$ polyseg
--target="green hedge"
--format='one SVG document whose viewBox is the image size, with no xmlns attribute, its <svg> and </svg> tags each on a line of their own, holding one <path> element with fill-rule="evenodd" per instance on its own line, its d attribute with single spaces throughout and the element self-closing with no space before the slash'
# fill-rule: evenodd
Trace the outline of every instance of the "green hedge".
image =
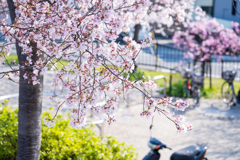
<svg viewBox="0 0 240 160">
<path fill-rule="evenodd" d="M 69 125 L 69 121 L 64 119 L 60 116 L 58 116 L 57 121 L 54 127 L 50 129 L 43 124 L 42 132 L 41 159 L 48 160 L 99 160 L 130 160 L 137 159 L 137 155 L 134 148 L 123 143 L 118 142 L 115 138 L 111 137 L 106 137 L 106 141 L 104 141 L 98 136 L 92 130 L 88 128 L 82 129 L 74 129 Z M 19 110 L 13 110 L 8 107 L 3 107 L 0 113 L 0 160 L 11 160 L 16 159 L 16 155 L 18 122 L 17 115 Z M 43 119 L 49 117 L 49 113 L 43 113 Z"/>
</svg>

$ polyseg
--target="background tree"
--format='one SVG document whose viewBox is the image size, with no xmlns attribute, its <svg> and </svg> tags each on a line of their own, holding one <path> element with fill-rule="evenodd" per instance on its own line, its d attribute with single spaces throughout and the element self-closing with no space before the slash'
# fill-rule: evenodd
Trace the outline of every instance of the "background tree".
<svg viewBox="0 0 240 160">
<path fill-rule="evenodd" d="M 142 21 L 138 22 L 136 22 L 136 24 L 134 28 L 134 40 L 138 42 L 138 36 L 141 24 L 142 23 L 143 24 L 147 22 L 149 24 L 148 29 L 159 35 L 164 36 L 166 37 L 171 36 L 177 31 L 184 31 L 188 26 L 188 25 L 194 18 L 195 6 L 194 8 L 195 1 L 183 0 L 151 0 L 151 3 L 145 13 L 137 13 L 139 14 L 143 17 L 144 17 Z"/>
<path fill-rule="evenodd" d="M 221 24 L 219 24 L 215 18 L 211 19 L 203 18 L 198 21 L 192 22 L 189 25 L 188 29 L 184 32 L 179 32 L 174 34 L 173 39 L 173 43 L 178 47 L 188 50 L 185 54 L 187 57 L 191 57 L 194 61 L 199 61 L 203 62 L 202 71 L 203 76 L 205 72 L 205 68 L 204 66 L 206 61 L 211 61 L 211 56 L 217 56 L 219 61 L 221 61 L 222 55 L 233 56 L 240 56 L 240 40 L 238 35 L 239 31 L 238 26 L 240 25 L 236 22 L 232 22 L 232 29 L 226 28 Z"/>
<path fill-rule="evenodd" d="M 215 18 L 211 19 L 203 18 L 201 20 L 194 22 L 190 23 L 189 27 L 187 28 L 189 29 L 184 32 L 180 32 L 176 33 L 173 37 L 173 42 L 174 42 L 176 46 L 189 50 L 188 54 L 195 60 L 205 61 L 210 59 L 212 55 L 217 55 L 219 60 L 221 60 L 221 56 L 224 55 L 236 56 L 240 55 L 240 40 L 238 35 L 239 31 L 238 26 L 240 25 L 236 22 L 232 22 L 232 27 L 233 29 L 226 28 L 225 29 L 223 25 L 218 23 Z"/>
</svg>

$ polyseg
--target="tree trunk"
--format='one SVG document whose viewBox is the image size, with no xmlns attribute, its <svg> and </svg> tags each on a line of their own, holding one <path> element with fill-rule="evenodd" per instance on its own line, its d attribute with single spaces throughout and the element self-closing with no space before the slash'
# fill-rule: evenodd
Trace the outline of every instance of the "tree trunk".
<svg viewBox="0 0 240 160">
<path fill-rule="evenodd" d="M 28 81 L 24 80 L 23 76 L 26 71 L 32 72 L 32 68 L 24 71 L 20 71 L 19 95 L 19 102 L 18 125 L 18 131 L 17 154 L 17 160 L 35 160 L 40 159 L 41 134 L 42 120 L 41 116 L 42 110 L 42 100 L 43 80 L 43 76 L 38 77 L 40 80 L 40 84 L 34 85 L 31 83 L 28 84 Z M 14 0 L 7 0 L 10 12 L 10 16 L 13 24 L 16 17 L 15 11 L 15 7 L 13 1 Z M 19 63 L 21 66 L 25 60 L 26 62 L 26 55 L 21 55 L 21 49 L 17 43 L 16 44 L 17 51 Z M 37 44 L 33 42 L 31 44 L 33 52 L 31 53 L 33 54 L 32 58 L 33 62 L 34 62 L 40 58 L 36 53 L 37 51 Z"/>
<path fill-rule="evenodd" d="M 134 39 L 137 43 L 138 41 L 138 37 L 141 25 L 140 27 L 140 24 L 138 24 L 134 26 L 135 31 L 134 29 L 134 34 L 133 41 Z"/>
<path fill-rule="evenodd" d="M 134 39 L 137 43 L 138 41 L 138 37 L 141 25 L 140 27 L 140 24 L 138 24 L 134 26 L 135 31 L 134 29 L 134 34 L 133 41 Z M 137 71 L 138 66 L 136 60 L 134 60 L 134 64 L 135 68 L 134 66 L 134 71 Z"/>
<path fill-rule="evenodd" d="M 209 63 L 209 68 L 210 76 L 209 74 L 210 85 L 210 89 L 212 89 L 212 67 L 211 62 L 212 62 L 210 58 Z"/>
</svg>

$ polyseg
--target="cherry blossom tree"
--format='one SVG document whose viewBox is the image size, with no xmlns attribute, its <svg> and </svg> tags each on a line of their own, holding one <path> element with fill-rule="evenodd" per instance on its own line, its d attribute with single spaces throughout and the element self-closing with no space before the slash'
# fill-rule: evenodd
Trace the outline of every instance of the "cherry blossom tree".
<svg viewBox="0 0 240 160">
<path fill-rule="evenodd" d="M 147 22 L 147 26 L 149 30 L 153 31 L 157 34 L 161 34 L 163 36 L 167 36 L 165 37 L 171 36 L 177 31 L 183 31 L 187 28 L 189 23 L 195 19 L 194 15 L 195 12 L 199 12 L 199 7 L 195 8 L 194 6 L 195 4 L 195 0 L 151 0 L 152 3 L 149 6 L 145 12 L 137 13 L 135 13 L 139 16 L 144 17 L 141 21 L 136 21 L 135 20 L 136 24 L 134 28 L 134 40 L 138 42 L 138 36 L 140 28 L 140 24 L 146 25 L 146 21 Z M 205 15 L 205 14 L 201 9 L 202 16 Z"/>
<path fill-rule="evenodd" d="M 219 24 L 215 18 L 211 19 L 203 18 L 201 20 L 190 23 L 188 30 L 184 32 L 180 32 L 176 33 L 173 37 L 173 41 L 176 45 L 177 47 L 181 47 L 189 51 L 185 54 L 189 55 L 195 60 L 205 61 L 210 59 L 212 55 L 218 55 L 220 61 L 222 55 L 228 55 L 235 56 L 240 55 L 240 40 L 238 35 L 239 33 L 239 27 L 238 29 L 239 24 L 236 22 L 232 22 L 232 29 L 226 28 L 221 24 Z"/>
<path fill-rule="evenodd" d="M 188 26 L 188 25 L 194 18 L 194 12 L 196 11 L 194 6 L 195 2 L 195 0 L 155 0 L 152 4 L 152 5 L 149 9 L 149 13 L 145 18 L 148 23 L 152 25 L 151 29 L 155 31 L 154 32 L 162 35 L 165 36 L 173 35 L 175 31 L 181 31 L 185 30 Z"/>
<path fill-rule="evenodd" d="M 201 18 L 199 21 L 191 22 L 188 28 L 185 32 L 179 32 L 174 34 L 173 39 L 173 43 L 178 47 L 186 49 L 187 51 L 185 54 L 186 57 L 191 57 L 195 61 L 202 61 L 202 76 L 205 72 L 205 65 L 206 61 L 211 62 L 213 55 L 218 57 L 217 58 L 219 62 L 223 55 L 227 55 L 236 57 L 240 55 L 240 40 L 238 35 L 239 33 L 239 23 L 235 22 L 232 22 L 232 29 L 226 28 L 221 24 L 219 24 L 215 18 L 211 19 L 205 18 Z M 211 72 L 210 75 L 210 88 L 212 87 L 211 78 Z M 211 71 L 211 65 L 210 67 L 210 73 Z"/>
<path fill-rule="evenodd" d="M 1 46 L 0 55 L 0 59 L 1 65 L 8 66 L 10 71 L 0 72 L 0 78 L 7 77 L 10 81 L 14 81 L 12 76 L 19 77 L 19 118 L 17 159 L 39 159 L 40 154 L 41 136 L 41 124 L 43 77 L 48 70 L 55 70 L 55 75 L 53 79 L 53 85 L 56 89 L 65 90 L 66 92 L 64 101 L 58 101 L 57 94 L 49 98 L 53 101 L 56 111 L 56 115 L 50 119 L 46 119 L 44 123 L 50 128 L 55 124 L 57 112 L 65 105 L 76 106 L 71 112 L 71 119 L 70 124 L 75 128 L 82 128 L 86 123 L 86 116 L 88 111 L 97 116 L 104 115 L 106 123 L 110 124 L 116 121 L 115 114 L 120 96 L 124 96 L 134 90 L 141 92 L 144 96 L 143 110 L 139 115 L 148 117 L 153 116 L 154 112 L 158 112 L 164 115 L 175 124 L 179 133 L 185 132 L 191 130 L 192 126 L 185 123 L 185 117 L 182 116 L 175 118 L 174 113 L 171 113 L 164 107 L 171 106 L 178 110 L 183 110 L 188 107 L 188 103 L 181 100 L 174 102 L 169 98 L 165 98 L 157 100 L 148 93 L 148 89 L 152 89 L 157 86 L 149 79 L 133 74 L 134 65 L 134 61 L 141 52 L 141 48 L 151 45 L 151 39 L 147 38 L 139 45 L 129 37 L 123 38 L 127 45 L 120 45 L 114 41 L 121 32 L 129 31 L 133 19 L 142 19 L 136 13 L 145 12 L 151 3 L 147 0 L 90 0 L 92 1 L 81 0 L 0 0 L 1 12 L 0 30 L 6 37 L 7 42 Z M 7 56 L 11 54 L 11 47 L 12 43 L 16 45 L 19 64 L 14 66 L 15 61 L 11 62 L 7 60 Z M 69 62 L 67 66 L 57 67 L 61 60 L 65 60 Z M 12 23 L 8 24 L 5 19 L 10 15 Z M 129 75 L 135 76 L 136 81 L 129 81 Z M 96 104 L 103 99 L 106 103 L 102 106 Z"/>
</svg>

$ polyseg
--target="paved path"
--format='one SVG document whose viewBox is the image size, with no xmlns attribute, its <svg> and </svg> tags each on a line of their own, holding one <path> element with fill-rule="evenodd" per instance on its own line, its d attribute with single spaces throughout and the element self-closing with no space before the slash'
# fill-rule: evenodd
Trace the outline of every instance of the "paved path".
<svg viewBox="0 0 240 160">
<path fill-rule="evenodd" d="M 200 106 L 192 106 L 182 114 L 187 117 L 187 121 L 194 126 L 193 131 L 182 135 L 177 135 L 175 126 L 162 115 L 155 114 L 154 127 L 152 132 L 153 136 L 159 139 L 173 149 L 173 151 L 162 151 L 162 156 L 161 160 L 168 160 L 172 152 L 190 145 L 199 144 L 207 144 L 209 148 L 207 155 L 208 158 L 214 160 L 239 160 L 240 154 L 240 106 L 233 107 L 229 107 L 218 100 L 207 100 L 201 99 L 201 103 Z M 105 134 L 115 136 L 119 141 L 123 141 L 134 146 L 139 153 L 139 160 L 149 151 L 147 144 L 150 136 L 149 129 L 152 120 L 140 117 L 142 106 L 139 101 L 140 97 L 136 97 L 131 100 L 131 104 L 129 108 L 125 108 L 125 104 L 121 104 L 120 108 L 117 114 L 118 122 L 110 126 L 106 125 L 104 130 Z M 0 79 L 0 96 L 3 95 L 18 93 L 18 85 L 5 79 Z M 51 93 L 53 90 L 51 80 L 55 74 L 52 72 L 48 72 L 44 79 L 44 92 Z M 44 97 L 43 104 L 50 103 L 47 97 Z M 10 103 L 17 104 L 17 99 L 13 99 Z M 188 99 L 190 103 L 193 100 Z M 95 131 L 99 132 L 97 127 Z M 2 67 L 1 70 L 5 70 Z"/>
<path fill-rule="evenodd" d="M 151 134 L 173 149 L 173 151 L 165 150 L 161 152 L 161 160 L 168 160 L 170 156 L 173 152 L 190 145 L 201 144 L 207 144 L 209 148 L 208 147 L 207 158 L 214 160 L 239 160 L 240 154 L 240 117 L 240 106 L 232 107 L 228 107 L 218 100 L 201 100 L 200 106 L 192 107 L 180 114 L 182 114 L 187 117 L 187 121 L 194 126 L 193 131 L 180 135 L 176 134 L 176 129 L 174 125 L 162 115 L 156 114 L 154 120 L 154 127 Z M 149 128 L 152 119 L 143 118 L 138 115 L 141 111 L 142 105 L 138 104 L 139 105 L 134 105 L 126 109 L 120 109 L 117 116 L 119 116 L 118 123 L 105 127 L 105 134 L 116 136 L 118 140 L 126 142 L 127 144 L 131 144 L 136 148 L 139 153 L 139 159 L 142 159 L 149 150 L 147 143 L 150 137 Z"/>
</svg>

